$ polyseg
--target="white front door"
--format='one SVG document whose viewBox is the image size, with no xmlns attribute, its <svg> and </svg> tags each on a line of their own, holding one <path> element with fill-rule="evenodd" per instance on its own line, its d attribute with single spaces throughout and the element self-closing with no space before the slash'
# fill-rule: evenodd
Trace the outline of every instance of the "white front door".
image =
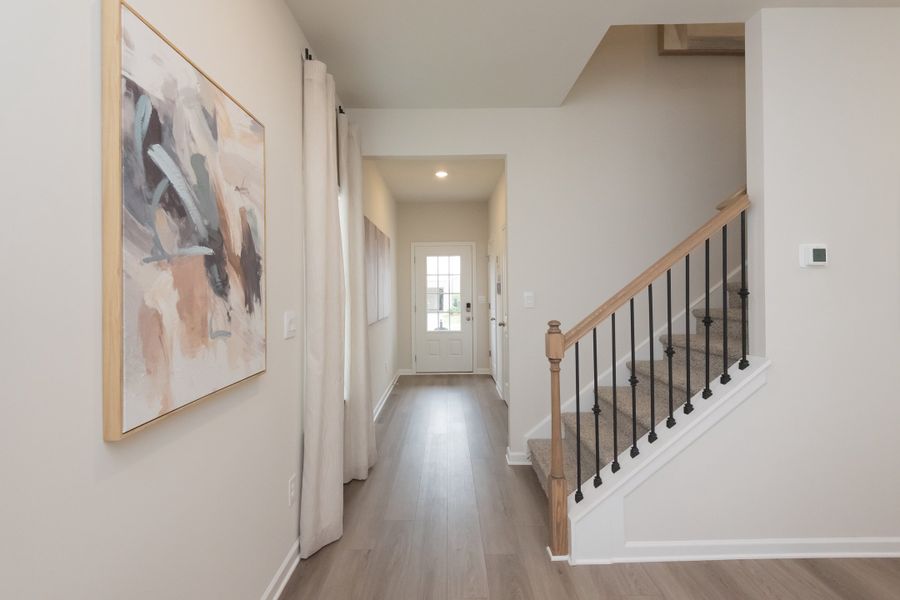
<svg viewBox="0 0 900 600">
<path fill-rule="evenodd" d="M 473 372 L 473 335 L 474 325 L 472 244 L 414 244 L 414 363 L 416 372 Z"/>
</svg>

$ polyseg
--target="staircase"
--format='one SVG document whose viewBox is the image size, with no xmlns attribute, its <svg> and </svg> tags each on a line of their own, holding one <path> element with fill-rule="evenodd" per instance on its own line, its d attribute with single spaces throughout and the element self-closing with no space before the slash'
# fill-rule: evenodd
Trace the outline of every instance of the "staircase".
<svg viewBox="0 0 900 600">
<path fill-rule="evenodd" d="M 562 558 L 570 555 L 570 509 L 579 521 L 602 507 L 603 498 L 611 498 L 629 478 L 614 475 L 629 466 L 635 475 L 686 436 L 703 432 L 716 418 L 700 420 L 692 412 L 711 414 L 738 396 L 756 374 L 748 359 L 746 213 L 751 204 L 744 189 L 717 205 L 718 213 L 568 331 L 562 332 L 559 321 L 551 321 L 545 339 L 550 371 L 550 439 L 528 439 L 531 462 L 541 485 L 549 497 L 550 555 Z M 687 309 L 691 305 L 691 268 L 703 274 L 702 308 L 693 307 L 683 324 L 673 328 L 673 277 L 683 277 L 683 295 L 675 303 Z M 648 324 L 649 335 L 665 334 L 647 344 L 648 360 L 638 360 L 637 348 L 642 345 L 635 339 L 636 297 L 648 300 L 637 318 Z M 728 230 L 733 221 L 738 222 L 740 268 L 738 281 L 729 281 Z M 575 412 L 561 412 L 561 363 L 568 358 L 566 376 L 574 372 Z M 612 363 L 608 377 L 610 385 L 601 387 L 598 371 L 598 330 L 602 325 L 603 347 L 609 348 Z M 714 236 L 721 259 L 718 273 L 711 273 L 711 249 Z M 624 370 L 618 358 L 626 343 L 631 347 Z M 664 306 L 665 324 L 660 330 L 653 325 Z M 711 276 L 721 283 L 714 297 Z M 740 374 L 729 388 L 733 378 L 729 371 Z M 578 530 L 580 540 L 589 532 Z M 587 493 L 591 501 L 580 505 Z M 654 285 L 657 293 L 654 311 Z"/>
<path fill-rule="evenodd" d="M 626 461 L 632 444 L 632 406 L 631 385 L 617 387 L 614 410 L 613 387 L 598 386 L 598 403 L 602 417 L 599 421 L 600 461 L 598 467 L 594 451 L 595 431 L 592 409 L 593 398 L 583 398 L 585 410 L 581 413 L 580 439 L 577 432 L 576 412 L 562 412 L 564 468 L 569 494 L 575 492 L 577 482 L 578 442 L 581 446 L 581 480 L 583 484 L 592 480 L 597 472 L 614 460 L 613 416 L 615 411 L 618 436 L 619 463 Z M 636 387 L 636 436 L 639 442 L 653 429 L 659 436 L 664 435 L 669 414 L 668 395 L 668 360 L 664 355 L 661 361 L 638 360 L 634 365 L 629 361 L 628 369 L 638 380 Z M 673 350 L 672 363 L 673 412 L 684 404 L 688 398 L 701 392 L 705 383 L 705 308 L 695 308 L 692 312 L 696 322 L 693 335 L 673 334 L 670 339 Z M 724 335 L 723 317 L 727 317 L 729 367 L 734 366 L 742 358 L 742 310 L 729 308 L 724 315 L 722 308 L 710 308 L 710 373 L 720 374 L 723 370 Z M 544 491 L 549 494 L 548 483 L 551 459 L 551 439 L 530 439 L 528 443 L 532 466 Z M 740 306 L 740 282 L 728 282 L 727 287 L 727 306 Z M 690 395 L 687 388 L 687 347 L 689 343 L 691 351 Z M 669 347 L 669 337 L 664 334 L 657 339 L 663 347 Z M 651 364 L 654 378 L 654 396 L 652 406 L 650 384 Z"/>
</svg>

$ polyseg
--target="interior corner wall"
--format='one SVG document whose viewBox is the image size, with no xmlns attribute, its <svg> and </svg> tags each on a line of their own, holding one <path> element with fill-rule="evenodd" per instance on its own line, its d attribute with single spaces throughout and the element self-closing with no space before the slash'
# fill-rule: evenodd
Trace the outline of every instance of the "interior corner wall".
<svg viewBox="0 0 900 600">
<path fill-rule="evenodd" d="M 396 203 L 374 161 L 369 159 L 363 159 L 363 181 L 364 215 L 391 239 L 391 252 L 390 263 L 393 269 L 392 277 L 391 304 L 392 310 L 387 317 L 369 325 L 369 357 L 373 403 L 377 407 L 380 401 L 388 391 L 398 373 L 397 352 L 398 294 L 398 241 L 397 228 Z"/>
<path fill-rule="evenodd" d="M 900 47 L 900 8 L 878 9 L 773 9 L 761 11 L 747 26 L 748 162 L 755 225 L 765 244 L 750 246 L 751 260 L 763 263 L 762 281 L 750 280 L 751 302 L 765 303 L 765 350 L 772 364 L 766 386 L 639 488 L 626 503 L 626 530 L 628 542 L 660 542 L 660 549 L 677 540 L 737 541 L 749 555 L 782 554 L 800 546 L 804 555 L 900 554 L 900 440 L 896 432 L 900 417 L 900 352 L 896 343 L 900 327 Z M 803 243 L 826 243 L 829 251 L 828 267 L 800 268 L 798 246 Z M 671 518 L 673 489 L 678 491 L 678 518 Z M 762 282 L 763 294 L 753 291 Z"/>
<path fill-rule="evenodd" d="M 562 107 L 541 109 L 352 110 L 362 129 L 365 156 L 503 155 L 507 157 L 507 212 L 510 451 L 525 452 L 525 434 L 549 414 L 549 375 L 543 342 L 548 320 L 557 319 L 569 328 L 714 214 L 715 205 L 745 184 L 744 68 L 741 57 L 658 56 L 655 26 L 611 27 Z M 535 309 L 522 306 L 524 291 L 535 292 Z M 574 374 L 563 373 L 569 390 L 573 390 Z"/>
<path fill-rule="evenodd" d="M 489 219 L 487 202 L 402 202 L 397 204 L 397 278 L 399 295 L 397 304 L 398 324 L 398 365 L 401 370 L 414 370 L 413 360 L 412 321 L 412 243 L 417 242 L 474 242 L 473 269 L 475 284 L 472 301 L 474 306 L 473 363 L 475 371 L 490 369 L 489 354 L 488 305 L 479 299 L 487 297 L 487 248 Z"/>
<path fill-rule="evenodd" d="M 288 506 L 288 479 L 299 470 L 302 336 L 286 341 L 281 336 L 282 313 L 290 309 L 302 316 L 301 93 L 301 54 L 306 43 L 291 13 L 282 2 L 250 0 L 131 0 L 132 5 L 266 125 L 268 371 L 118 443 L 102 442 L 100 1 L 72 0 L 64 2 L 21 2 L 4 5 L 0 39 L 3 72 L 2 111 L 3 217 L 0 221 L 0 269 L 3 273 L 0 364 L 3 416 L 0 422 L 0 597 L 98 599 L 216 598 L 242 600 L 261 597 L 297 538 L 297 506 Z"/>
</svg>

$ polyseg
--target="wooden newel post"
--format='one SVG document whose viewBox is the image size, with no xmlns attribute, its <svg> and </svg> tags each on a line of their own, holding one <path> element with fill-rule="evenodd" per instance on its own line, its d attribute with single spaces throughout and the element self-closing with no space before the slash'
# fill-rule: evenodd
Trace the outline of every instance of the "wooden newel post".
<svg viewBox="0 0 900 600">
<path fill-rule="evenodd" d="M 563 448 L 560 397 L 560 364 L 565 352 L 565 338 L 560 329 L 560 321 L 550 321 L 546 339 L 546 354 L 550 364 L 551 420 L 551 460 L 549 490 L 550 516 L 550 553 L 555 556 L 569 555 L 569 537 L 567 512 L 568 492 L 563 463 Z"/>
</svg>

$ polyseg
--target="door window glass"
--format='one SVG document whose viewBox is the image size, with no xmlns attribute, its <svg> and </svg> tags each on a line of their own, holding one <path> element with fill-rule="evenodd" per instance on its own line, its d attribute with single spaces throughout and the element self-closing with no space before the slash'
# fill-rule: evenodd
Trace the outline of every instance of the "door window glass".
<svg viewBox="0 0 900 600">
<path fill-rule="evenodd" d="M 461 263 L 461 256 L 427 256 L 426 261 L 426 324 L 428 332 L 435 332 L 444 331 L 457 332 L 461 331 L 461 297 L 460 293 Z"/>
</svg>

